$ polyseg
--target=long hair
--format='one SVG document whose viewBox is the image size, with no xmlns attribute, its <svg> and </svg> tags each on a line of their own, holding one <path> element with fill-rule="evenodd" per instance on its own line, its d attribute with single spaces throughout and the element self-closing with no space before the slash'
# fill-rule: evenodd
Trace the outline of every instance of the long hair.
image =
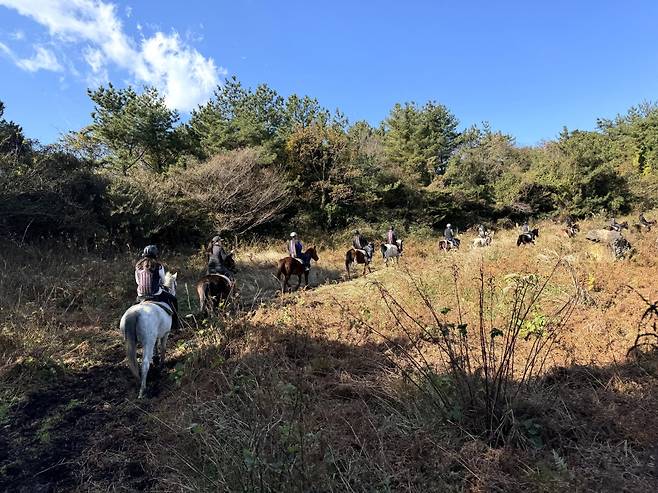
<svg viewBox="0 0 658 493">
<path fill-rule="evenodd" d="M 148 270 L 152 271 L 159 270 L 161 265 L 157 260 L 149 257 L 144 257 L 138 261 L 135 267 L 138 270 Z"/>
</svg>

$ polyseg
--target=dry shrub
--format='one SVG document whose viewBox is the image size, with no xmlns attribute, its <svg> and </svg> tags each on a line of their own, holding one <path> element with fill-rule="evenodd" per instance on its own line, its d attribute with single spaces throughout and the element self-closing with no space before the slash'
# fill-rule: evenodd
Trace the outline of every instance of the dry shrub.
<svg viewBox="0 0 658 493">
<path fill-rule="evenodd" d="M 515 415 L 525 392 L 538 382 L 546 362 L 564 331 L 578 299 L 579 286 L 574 275 L 574 292 L 549 295 L 548 285 L 558 269 L 572 269 L 560 258 L 544 278 L 536 274 L 511 274 L 504 277 L 502 286 L 481 267 L 475 288 L 478 296 L 477 312 L 470 323 L 466 321 L 461 304 L 461 281 L 456 265 L 454 269 L 454 308 L 438 306 L 433 287 L 408 274 L 415 301 L 403 303 L 381 283 L 375 283 L 389 315 L 389 326 L 385 331 L 347 309 L 346 313 L 368 331 L 384 339 L 396 357 L 392 358 L 404 379 L 418 389 L 420 397 L 428 400 L 435 411 L 446 420 L 459 423 L 472 433 L 483 434 L 491 443 L 502 443 L 524 436 L 531 441 L 539 441 L 533 421 L 516 422 Z"/>
<path fill-rule="evenodd" d="M 268 164 L 267 160 L 260 151 L 249 148 L 217 155 L 206 162 L 189 168 L 171 177 L 172 187 L 197 207 L 199 212 L 211 218 L 212 226 L 216 231 L 232 231 L 238 233 L 242 233 L 277 219 L 290 202 L 287 179 L 283 171 Z"/>
</svg>

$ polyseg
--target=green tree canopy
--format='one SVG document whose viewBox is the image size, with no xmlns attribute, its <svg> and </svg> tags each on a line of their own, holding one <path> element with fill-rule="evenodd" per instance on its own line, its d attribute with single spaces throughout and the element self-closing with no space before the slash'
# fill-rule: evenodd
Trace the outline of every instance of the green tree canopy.
<svg viewBox="0 0 658 493">
<path fill-rule="evenodd" d="M 92 115 L 92 124 L 68 136 L 67 141 L 71 147 L 84 155 L 125 174 L 135 166 L 141 165 L 159 173 L 167 170 L 186 151 L 180 128 L 176 126 L 180 115 L 174 110 L 167 108 L 163 98 L 155 88 L 148 87 L 141 93 L 137 93 L 131 86 L 120 90 L 109 84 L 107 88 L 101 86 L 97 89 L 87 91 L 94 104 Z"/>
<path fill-rule="evenodd" d="M 386 156 L 391 163 L 399 166 L 412 176 L 419 184 L 428 185 L 436 175 L 444 173 L 448 159 L 456 147 L 459 134 L 457 133 L 458 119 L 444 106 L 434 102 L 429 102 L 420 108 L 414 103 L 396 104 L 384 122 Z"/>
</svg>

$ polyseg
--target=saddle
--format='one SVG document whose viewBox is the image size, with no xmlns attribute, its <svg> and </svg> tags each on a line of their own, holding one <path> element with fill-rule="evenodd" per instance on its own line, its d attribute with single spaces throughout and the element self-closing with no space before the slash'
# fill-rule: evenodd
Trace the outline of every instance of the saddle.
<svg viewBox="0 0 658 493">
<path fill-rule="evenodd" d="M 230 278 L 227 276 L 223 274 L 218 274 L 214 273 L 212 274 L 208 274 L 211 276 L 215 276 L 220 277 L 227 281 L 227 282 L 231 288 L 234 286 L 235 282 L 235 280 Z"/>
<path fill-rule="evenodd" d="M 164 310 L 168 315 L 173 317 L 174 312 L 171 306 L 168 304 L 164 302 L 153 300 L 145 300 L 140 302 L 140 304 L 153 304 L 158 306 Z"/>
</svg>

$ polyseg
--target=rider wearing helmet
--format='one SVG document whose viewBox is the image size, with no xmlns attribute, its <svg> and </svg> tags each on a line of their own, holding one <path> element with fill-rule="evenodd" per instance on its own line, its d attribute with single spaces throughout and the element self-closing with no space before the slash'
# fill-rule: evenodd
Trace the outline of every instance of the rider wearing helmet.
<svg viewBox="0 0 658 493">
<path fill-rule="evenodd" d="M 527 220 L 525 220 L 522 226 L 522 231 L 521 229 L 522 234 L 526 234 L 530 233 L 530 228 Z"/>
<path fill-rule="evenodd" d="M 233 273 L 226 267 L 226 261 L 229 256 L 224 249 L 220 236 L 216 235 L 211 239 L 206 248 L 206 252 L 208 256 L 208 261 L 207 274 L 220 274 L 232 277 Z"/>
<path fill-rule="evenodd" d="M 156 245 L 149 245 L 143 249 L 142 258 L 135 264 L 135 278 L 137 285 L 137 302 L 140 303 L 144 301 L 157 301 L 167 303 L 172 309 L 172 331 L 177 331 L 179 326 L 178 315 L 178 306 L 176 297 L 163 288 L 165 280 L 165 270 L 158 260 L 158 249 Z"/>
<path fill-rule="evenodd" d="M 354 230 L 354 234 L 352 242 L 352 246 L 357 250 L 363 250 L 368 260 L 371 261 L 374 253 L 374 245 L 369 242 L 360 232 L 358 229 Z"/>
<path fill-rule="evenodd" d="M 288 252 L 291 257 L 295 258 L 300 260 L 304 266 L 305 271 L 310 270 L 310 256 L 308 259 L 303 253 L 303 246 L 301 241 L 299 240 L 296 232 L 290 232 L 290 239 L 288 243 Z"/>
<path fill-rule="evenodd" d="M 455 237 L 450 223 L 448 223 L 444 231 L 444 236 L 445 240 L 449 242 L 452 246 L 456 247 L 458 245 L 457 240 Z"/>
<path fill-rule="evenodd" d="M 484 239 L 486 238 L 487 234 L 487 232 L 485 227 L 483 224 L 479 224 L 478 229 L 478 237 Z"/>
</svg>

